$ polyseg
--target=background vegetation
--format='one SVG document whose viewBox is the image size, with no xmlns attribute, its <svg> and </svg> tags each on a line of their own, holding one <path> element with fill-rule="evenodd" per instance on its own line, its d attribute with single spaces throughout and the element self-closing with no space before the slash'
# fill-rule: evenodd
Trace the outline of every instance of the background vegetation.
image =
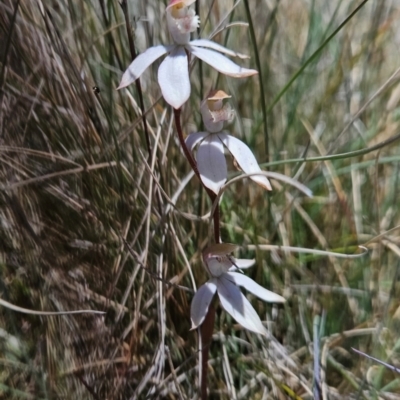
<svg viewBox="0 0 400 400">
<path fill-rule="evenodd" d="M 208 279 L 198 256 L 207 243 L 209 202 L 180 150 L 173 124 L 173 113 L 160 97 L 155 65 L 141 79 L 149 140 L 147 144 L 136 86 L 116 92 L 122 72 L 131 61 L 124 13 L 117 0 L 0 0 L 0 298 L 25 309 L 52 311 L 91 309 L 107 311 L 105 316 L 87 314 L 45 317 L 19 313 L 3 306 L 0 310 L 0 399 L 62 399 L 197 398 L 197 334 L 190 330 L 189 310 L 194 288 Z M 284 306 L 267 305 L 252 298 L 252 302 L 272 333 L 268 340 L 241 329 L 219 309 L 210 354 L 209 386 L 211 399 L 313 399 L 314 364 L 321 364 L 319 395 L 325 399 L 397 399 L 400 395 L 400 380 L 397 374 L 352 352 L 352 347 L 399 366 L 399 281 L 400 231 L 399 188 L 400 61 L 399 1 L 304 0 L 198 1 L 202 37 L 215 34 L 214 40 L 251 57 L 244 65 L 259 69 L 259 77 L 237 80 L 219 76 L 206 65 L 195 64 L 191 77 L 193 95 L 183 111 L 185 133 L 200 129 L 199 102 L 211 88 L 219 87 L 232 95 L 231 103 L 239 116 L 229 128 L 252 148 L 263 167 L 298 179 L 314 191 L 311 200 L 274 181 L 274 192 L 267 193 L 247 180 L 233 185 L 222 200 L 222 241 L 241 244 L 240 257 L 256 257 L 258 263 L 249 274 L 260 284 L 288 298 Z M 165 1 L 128 1 L 128 14 L 138 52 L 154 44 L 169 43 L 164 17 Z M 265 245 L 283 245 L 356 254 L 360 243 L 370 249 L 367 256 L 349 259 L 271 250 Z"/>
</svg>

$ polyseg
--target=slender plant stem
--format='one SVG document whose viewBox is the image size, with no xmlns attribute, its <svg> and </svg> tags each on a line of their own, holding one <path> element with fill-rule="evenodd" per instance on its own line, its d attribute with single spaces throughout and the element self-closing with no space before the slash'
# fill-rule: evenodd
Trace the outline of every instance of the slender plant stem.
<svg viewBox="0 0 400 400">
<path fill-rule="evenodd" d="M 400 133 L 398 133 L 385 140 L 373 146 L 354 151 L 332 155 L 321 156 L 313 157 L 304 157 L 300 158 L 283 160 L 275 161 L 267 163 L 260 164 L 261 167 L 268 167 L 280 165 L 297 163 L 304 162 L 315 162 L 331 160 L 343 159 L 361 156 L 383 148 L 399 140 L 400 140 Z"/>
<path fill-rule="evenodd" d="M 207 383 L 208 369 L 209 349 L 211 344 L 214 327 L 216 311 L 214 305 L 210 304 L 208 312 L 203 323 L 199 328 L 201 340 L 201 371 L 200 392 L 202 400 L 208 400 L 207 387 L 208 387 Z"/>
<path fill-rule="evenodd" d="M 269 138 L 267 120 L 267 108 L 265 96 L 265 89 L 263 79 L 262 63 L 261 63 L 259 54 L 258 49 L 256 37 L 248 0 L 244 0 L 244 2 L 248 23 L 249 21 L 249 29 L 250 35 L 254 50 L 255 60 L 258 71 L 258 75 L 260 90 L 260 96 L 262 116 L 263 117 L 264 133 L 265 146 L 266 160 L 268 163 L 269 159 Z"/>
<path fill-rule="evenodd" d="M 123 64 L 117 50 L 117 47 L 114 40 L 112 35 L 108 35 L 109 39 L 110 42 L 109 42 L 114 52 L 114 54 L 118 64 L 121 69 L 123 68 Z M 111 24 L 106 12 L 106 8 L 105 1 L 103 0 L 99 0 L 101 10 L 103 18 L 105 22 L 108 31 L 109 28 L 110 30 Z"/>
<path fill-rule="evenodd" d="M 369 0 L 363 0 L 359 5 L 334 31 L 318 48 L 308 59 L 296 73 L 291 77 L 289 81 L 274 99 L 268 108 L 266 112 L 270 112 L 276 104 L 293 83 L 301 74 L 309 64 L 313 62 L 326 46 L 337 34 L 351 19 Z"/>
<path fill-rule="evenodd" d="M 141 85 L 139 77 L 135 82 L 139 98 L 139 103 L 141 111 L 146 143 L 149 156 L 149 161 L 151 158 L 152 150 L 150 142 L 149 134 L 147 126 L 143 96 Z M 127 34 L 131 56 L 132 62 L 136 57 L 136 51 L 129 19 L 128 7 L 127 0 L 122 0 L 120 4 L 124 15 Z"/>
<path fill-rule="evenodd" d="M 181 110 L 180 108 L 178 109 L 174 109 L 175 124 L 177 129 L 178 135 L 179 140 L 182 148 L 187 159 L 196 175 L 199 177 L 199 172 L 195 161 L 188 149 L 185 142 L 180 121 Z"/>
<path fill-rule="evenodd" d="M 14 29 L 16 19 L 18 12 L 20 0 L 17 0 L 15 4 L 14 10 L 8 31 L 8 34 L 6 42 L 4 47 L 4 43 L 3 41 L 4 50 L 2 63 L 2 67 L 0 73 L 0 102 L 4 93 L 3 90 L 3 86 L 6 68 L 7 60 L 8 55 L 11 43 L 12 36 Z"/>
<path fill-rule="evenodd" d="M 181 109 L 174 109 L 175 124 L 177 129 L 179 141 L 186 157 L 193 170 L 198 177 L 201 183 L 202 183 L 196 162 L 193 157 L 186 145 L 181 125 L 180 120 Z M 213 216 L 214 224 L 214 235 L 215 243 L 220 243 L 220 218 L 219 205 L 215 209 Z M 217 195 L 208 188 L 203 185 L 207 193 L 210 198 L 213 204 L 216 199 Z"/>
<path fill-rule="evenodd" d="M 314 396 L 314 400 L 321 400 L 321 386 L 320 363 L 320 338 L 319 334 L 320 322 L 321 319 L 319 314 L 314 315 L 313 328 L 313 340 L 314 362 L 314 385 L 313 390 Z"/>
<path fill-rule="evenodd" d="M 215 313 L 215 307 L 211 304 L 204 321 L 198 330 L 199 333 L 201 353 L 200 378 L 200 394 L 202 400 L 208 400 L 207 387 L 209 349 L 212 339 L 212 334 L 214 329 Z M 175 124 L 177 129 L 179 141 L 186 157 L 192 168 L 202 184 L 199 171 L 196 162 L 186 145 L 181 125 L 180 119 L 181 109 L 174 109 Z M 220 243 L 220 217 L 219 206 L 217 203 L 213 214 L 214 236 L 215 243 Z M 209 189 L 203 185 L 213 204 L 217 199 L 217 195 Z"/>
<path fill-rule="evenodd" d="M 200 377 L 200 395 L 202 400 L 208 400 L 208 395 L 207 391 L 208 385 L 208 369 L 209 349 L 212 339 L 216 312 L 215 307 L 211 304 L 204 321 L 198 330 L 201 343 L 201 361 L 200 366 L 201 370 Z M 216 205 L 213 217 L 214 238 L 216 243 L 220 243 L 220 214 L 219 205 Z M 182 134 L 180 134 L 180 142 L 188 158 L 188 154 L 193 162 L 189 161 L 200 181 L 202 183 L 196 163 L 188 150 Z M 203 97 L 203 87 L 202 64 L 201 60 L 199 64 L 200 84 L 200 96 Z M 216 201 L 217 197 L 214 193 L 203 185 L 213 204 Z M 200 3 L 196 2 L 196 7 L 198 7 Z M 199 9 L 197 9 L 197 13 L 199 16 Z M 179 119 L 179 125 L 180 123 L 180 117 Z"/>
</svg>

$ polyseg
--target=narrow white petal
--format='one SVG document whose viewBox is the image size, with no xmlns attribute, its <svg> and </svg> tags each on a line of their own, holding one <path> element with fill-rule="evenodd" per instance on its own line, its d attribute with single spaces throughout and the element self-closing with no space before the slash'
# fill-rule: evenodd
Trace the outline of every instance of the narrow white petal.
<svg viewBox="0 0 400 400">
<path fill-rule="evenodd" d="M 233 258 L 233 261 L 235 265 L 230 268 L 230 271 L 234 271 L 238 269 L 236 268 L 242 269 L 246 269 L 252 267 L 255 263 L 255 259 L 237 259 Z"/>
<path fill-rule="evenodd" d="M 191 304 L 191 313 L 192 329 L 194 329 L 201 325 L 205 318 L 207 314 L 209 306 L 216 291 L 217 287 L 215 283 L 211 280 L 200 287 L 197 292 L 196 292 Z"/>
<path fill-rule="evenodd" d="M 228 272 L 224 275 L 235 284 L 243 287 L 250 292 L 261 299 L 267 302 L 285 302 L 286 300 L 281 296 L 275 293 L 264 288 L 258 284 L 253 280 L 247 276 L 243 274 L 235 272 Z"/>
<path fill-rule="evenodd" d="M 188 66 L 188 59 L 185 50 L 182 46 L 176 46 L 169 54 L 161 64 L 158 71 L 158 79 L 162 92 L 163 96 L 167 103 L 174 107 L 176 109 L 180 108 L 187 100 L 189 98 L 191 89 L 190 84 Z"/>
<path fill-rule="evenodd" d="M 231 136 L 224 132 L 218 133 L 218 135 L 222 142 L 228 149 L 232 155 L 235 159 L 240 168 L 247 174 L 255 173 L 261 171 L 256 159 L 252 152 L 247 145 L 235 137 Z M 251 179 L 263 187 L 268 190 L 272 190 L 271 185 L 268 179 L 264 176 L 260 175 L 254 175 L 249 177 Z"/>
<path fill-rule="evenodd" d="M 190 41 L 190 45 L 198 47 L 204 47 L 212 49 L 228 55 L 234 57 L 236 56 L 240 58 L 245 59 L 249 58 L 249 56 L 239 53 L 238 53 L 227 48 L 212 41 L 204 39 L 197 39 L 199 40 L 194 40 Z"/>
<path fill-rule="evenodd" d="M 207 132 L 196 132 L 194 133 L 189 134 L 185 140 L 186 145 L 188 149 L 192 152 L 195 146 L 202 140 L 207 136 L 210 134 Z"/>
<path fill-rule="evenodd" d="M 158 45 L 150 48 L 138 55 L 135 59 L 129 66 L 123 75 L 118 89 L 122 89 L 132 83 L 141 76 L 142 73 L 157 59 L 171 50 L 171 46 Z"/>
<path fill-rule="evenodd" d="M 201 179 L 204 185 L 215 193 L 217 194 L 225 182 L 227 177 L 227 169 L 223 146 L 221 142 L 215 134 L 211 134 L 200 143 L 197 153 L 197 164 Z"/>
<path fill-rule="evenodd" d="M 194 55 L 205 62 L 210 65 L 218 71 L 226 75 L 238 78 L 242 78 L 254 75 L 258 73 L 256 70 L 251 69 L 243 68 L 233 62 L 229 59 L 223 55 L 215 51 L 199 47 L 187 45 L 188 50 Z"/>
<path fill-rule="evenodd" d="M 250 303 L 240 291 L 237 286 L 223 275 L 217 280 L 217 288 L 222 307 L 241 325 L 248 330 L 261 334 L 266 335 L 268 334 L 255 310 Z"/>
</svg>

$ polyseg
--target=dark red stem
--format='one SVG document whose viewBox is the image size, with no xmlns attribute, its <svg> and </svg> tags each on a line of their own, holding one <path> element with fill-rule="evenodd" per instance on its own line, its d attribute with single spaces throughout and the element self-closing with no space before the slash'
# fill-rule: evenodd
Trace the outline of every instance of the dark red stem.
<svg viewBox="0 0 400 400">
<path fill-rule="evenodd" d="M 200 332 L 201 342 L 201 373 L 200 392 L 202 400 L 208 400 L 207 389 L 208 364 L 209 354 L 209 348 L 212 340 L 212 336 L 214 328 L 215 314 L 215 307 L 211 304 L 205 319 L 199 329 Z M 195 173 L 198 177 L 201 183 L 202 183 L 196 162 L 186 145 L 180 121 L 181 109 L 174 109 L 175 124 L 177 129 L 179 141 L 186 157 Z M 215 243 L 220 243 L 220 218 L 219 205 L 217 205 L 213 215 L 214 235 Z M 215 193 L 203 185 L 213 205 L 217 197 Z"/>
<path fill-rule="evenodd" d="M 190 164 L 193 170 L 198 177 L 201 183 L 202 183 L 196 162 L 193 157 L 186 145 L 181 125 L 180 120 L 181 109 L 174 109 L 175 124 L 177 129 L 179 141 L 186 157 Z M 215 243 L 220 243 L 220 217 L 219 206 L 217 205 L 214 212 L 213 216 L 214 224 L 214 235 Z M 209 189 L 203 185 L 212 203 L 213 204 L 217 197 L 217 195 Z"/>
<path fill-rule="evenodd" d="M 201 339 L 201 356 L 202 362 L 200 367 L 201 369 L 201 374 L 200 391 L 202 400 L 208 400 L 207 389 L 208 385 L 207 384 L 208 368 L 209 350 L 212 340 L 212 336 L 214 329 L 215 316 L 216 312 L 215 308 L 213 304 L 211 304 L 205 319 L 203 323 L 200 327 Z"/>
</svg>

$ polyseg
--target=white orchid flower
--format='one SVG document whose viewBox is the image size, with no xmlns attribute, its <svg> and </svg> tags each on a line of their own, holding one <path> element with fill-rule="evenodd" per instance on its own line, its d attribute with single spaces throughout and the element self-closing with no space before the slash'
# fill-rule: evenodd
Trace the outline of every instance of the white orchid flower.
<svg viewBox="0 0 400 400">
<path fill-rule="evenodd" d="M 255 70 L 243 68 L 233 62 L 220 53 L 232 56 L 246 57 L 209 40 L 202 39 L 190 41 L 190 33 L 195 31 L 199 24 L 199 18 L 192 9 L 187 8 L 196 0 L 171 0 L 166 9 L 167 25 L 174 42 L 172 45 L 159 45 L 149 48 L 135 58 L 123 75 L 118 89 L 124 88 L 138 79 L 147 68 L 156 60 L 167 53 L 167 56 L 160 66 L 158 72 L 158 80 L 164 99 L 177 110 L 189 99 L 191 89 L 189 77 L 188 61 L 188 54 L 190 53 L 210 65 L 218 71 L 226 75 L 238 78 L 250 76 L 259 73 Z"/>
<path fill-rule="evenodd" d="M 284 298 L 264 288 L 242 273 L 240 269 L 250 268 L 254 264 L 255 260 L 235 259 L 229 254 L 238 247 L 232 244 L 216 244 L 207 248 L 203 253 L 203 260 L 211 277 L 211 279 L 198 289 L 191 303 L 191 313 L 192 329 L 196 328 L 202 324 L 206 316 L 212 300 L 217 291 L 222 306 L 240 325 L 249 330 L 260 334 L 267 335 L 267 332 L 255 310 L 247 299 L 241 292 L 237 286 L 241 286 L 261 299 L 267 302 L 285 302 Z"/>
<path fill-rule="evenodd" d="M 212 91 L 206 99 L 201 103 L 201 112 L 204 124 L 208 132 L 201 132 L 191 133 L 186 139 L 186 144 L 189 150 L 193 153 L 194 148 L 199 144 L 196 157 L 197 165 L 200 175 L 202 181 L 205 186 L 217 194 L 226 181 L 227 177 L 227 167 L 224 152 L 224 145 L 234 157 L 237 166 L 247 174 L 252 174 L 262 172 L 252 152 L 246 144 L 222 130 L 225 121 L 231 121 L 234 116 L 234 111 L 230 108 L 229 104 L 223 105 L 223 100 L 231 97 L 221 90 L 217 91 Z M 249 178 L 268 190 L 272 190 L 269 180 L 264 175 L 253 175 Z"/>
</svg>

